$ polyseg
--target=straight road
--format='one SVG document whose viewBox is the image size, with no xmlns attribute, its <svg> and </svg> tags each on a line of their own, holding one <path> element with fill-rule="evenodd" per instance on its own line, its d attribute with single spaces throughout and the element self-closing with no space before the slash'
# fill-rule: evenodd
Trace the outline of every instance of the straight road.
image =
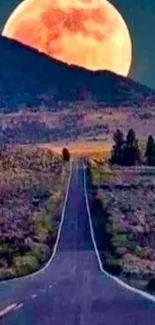
<svg viewBox="0 0 155 325">
<path fill-rule="evenodd" d="M 7 325 L 92 325 L 155 325 L 155 303 L 133 292 L 129 291 L 121 286 L 112 279 L 108 278 L 104 273 L 100 271 L 91 235 L 89 222 L 84 193 L 84 172 L 82 163 L 74 161 L 68 199 L 65 211 L 65 216 L 57 252 L 53 260 L 45 270 L 34 276 L 7 282 L 0 285 L 0 310 L 14 303 L 19 303 L 17 309 L 5 316 L 0 324 Z"/>
</svg>

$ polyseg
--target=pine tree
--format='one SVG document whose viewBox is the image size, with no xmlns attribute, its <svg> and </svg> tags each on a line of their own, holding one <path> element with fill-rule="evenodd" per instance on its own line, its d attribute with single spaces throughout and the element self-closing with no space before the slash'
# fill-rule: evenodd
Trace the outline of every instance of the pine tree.
<svg viewBox="0 0 155 325">
<path fill-rule="evenodd" d="M 127 134 L 126 139 L 126 143 L 124 147 L 123 154 L 123 164 L 127 166 L 130 166 L 135 165 L 136 161 L 135 156 L 135 145 L 136 135 L 134 130 L 132 129 L 130 129 Z"/>
<path fill-rule="evenodd" d="M 128 131 L 126 139 L 127 145 L 127 146 L 133 148 L 135 142 L 136 136 L 135 132 L 132 128 Z"/>
<path fill-rule="evenodd" d="M 138 139 L 136 138 L 136 134 L 134 130 L 132 129 L 130 129 L 127 134 L 126 137 L 126 141 L 124 142 L 123 151 L 122 165 L 128 166 L 132 166 L 140 163 L 141 161 L 141 154 L 138 142 Z"/>
<path fill-rule="evenodd" d="M 121 164 L 122 162 L 122 148 L 124 141 L 124 136 L 122 132 L 121 132 L 118 128 L 114 134 L 113 139 L 115 143 L 115 145 L 113 147 L 111 159 L 111 163 L 116 164 Z"/>
<path fill-rule="evenodd" d="M 119 147 L 123 144 L 124 140 L 124 136 L 122 132 L 121 132 L 118 128 L 114 134 L 113 139 L 115 142 L 117 146 L 118 147 Z"/>
<path fill-rule="evenodd" d="M 133 151 L 134 149 L 134 159 L 135 163 L 136 163 L 140 164 L 141 162 L 141 152 L 139 146 L 139 141 L 136 137 L 134 144 Z"/>
<path fill-rule="evenodd" d="M 129 130 L 126 136 L 126 140 L 124 140 L 124 136 L 122 132 L 118 129 L 117 129 L 113 137 L 115 143 L 112 149 L 111 158 L 109 162 L 112 164 L 116 164 L 120 165 L 131 166 L 138 164 L 141 162 L 141 153 L 135 131 L 132 129 Z"/>
<path fill-rule="evenodd" d="M 147 158 L 147 164 L 151 166 L 154 166 L 155 164 L 155 144 L 154 139 L 152 135 L 149 135 L 146 147 L 145 157 Z"/>
</svg>

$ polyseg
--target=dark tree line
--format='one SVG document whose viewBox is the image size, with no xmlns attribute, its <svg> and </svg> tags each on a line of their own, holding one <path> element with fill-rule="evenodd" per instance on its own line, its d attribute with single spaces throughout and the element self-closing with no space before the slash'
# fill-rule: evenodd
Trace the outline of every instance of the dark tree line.
<svg viewBox="0 0 155 325">
<path fill-rule="evenodd" d="M 110 161 L 111 164 L 114 164 L 126 166 L 130 166 L 139 165 L 144 162 L 141 151 L 139 147 L 139 141 L 134 130 L 131 128 L 128 132 L 125 139 L 124 135 L 118 128 L 114 134 L 113 139 L 115 143 L 113 146 Z M 145 156 L 146 160 L 146 164 L 151 166 L 155 166 L 155 144 L 154 139 L 152 135 L 149 135 L 146 145 Z"/>
</svg>

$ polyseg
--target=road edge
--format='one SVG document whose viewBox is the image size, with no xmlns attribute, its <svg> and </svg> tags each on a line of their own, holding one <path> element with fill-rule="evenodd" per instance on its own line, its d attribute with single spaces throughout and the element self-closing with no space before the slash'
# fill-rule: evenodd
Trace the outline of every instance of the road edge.
<svg viewBox="0 0 155 325">
<path fill-rule="evenodd" d="M 86 207 L 88 215 L 90 230 L 92 240 L 95 252 L 98 262 L 100 271 L 106 276 L 110 279 L 114 281 L 118 284 L 124 288 L 141 296 L 153 302 L 155 302 L 155 296 L 152 295 L 146 292 L 139 289 L 133 287 L 129 285 L 120 279 L 119 279 L 116 277 L 111 275 L 111 274 L 104 270 L 102 262 L 100 256 L 95 239 L 94 231 L 92 223 L 92 219 L 90 210 L 88 196 L 87 192 L 86 177 L 86 167 L 84 163 L 83 166 L 84 184 L 84 193 L 86 205 Z"/>
<path fill-rule="evenodd" d="M 66 192 L 63 207 L 61 215 L 61 219 L 60 224 L 58 230 L 57 236 L 55 244 L 53 248 L 52 254 L 50 258 L 44 266 L 38 270 L 32 273 L 20 277 L 16 277 L 12 279 L 4 280 L 0 281 L 0 285 L 3 284 L 18 281 L 26 279 L 31 278 L 38 275 L 46 270 L 49 266 L 53 260 L 57 252 L 58 245 L 60 240 L 61 232 L 63 225 L 65 217 L 65 212 L 68 199 L 71 182 L 73 167 L 73 161 L 71 158 L 70 163 L 70 169 L 68 181 L 66 189 Z"/>
</svg>

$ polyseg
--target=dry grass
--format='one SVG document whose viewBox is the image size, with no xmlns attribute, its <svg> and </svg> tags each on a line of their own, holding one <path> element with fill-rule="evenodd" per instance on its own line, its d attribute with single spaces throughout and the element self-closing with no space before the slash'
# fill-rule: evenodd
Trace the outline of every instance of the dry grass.
<svg viewBox="0 0 155 325">
<path fill-rule="evenodd" d="M 105 269 L 115 275 L 123 277 L 131 285 L 144 290 L 150 290 L 155 292 L 155 287 L 151 284 L 155 274 L 155 252 L 154 254 L 155 243 L 155 175 L 153 170 L 150 175 L 150 170 L 143 172 L 143 168 L 140 170 L 133 169 L 128 170 L 122 167 L 120 171 L 116 169 L 107 170 L 107 168 L 102 165 L 95 163 L 91 165 L 92 182 L 96 188 L 96 192 L 89 192 L 93 205 L 94 224 L 95 230 L 102 246 L 102 256 Z M 106 243 L 101 241 L 103 237 L 106 238 Z"/>
<path fill-rule="evenodd" d="M 47 143 L 38 144 L 38 147 L 46 149 L 52 152 L 61 155 L 63 147 L 67 147 L 70 152 L 71 156 L 76 157 L 86 156 L 92 158 L 109 158 L 110 156 L 111 151 L 113 143 L 112 141 L 103 141 L 99 140 L 95 141 L 82 140 L 78 140 L 78 141 L 69 142 L 65 141 L 54 141 Z M 146 148 L 146 138 L 145 140 L 141 138 L 139 140 L 139 146 L 142 153 L 143 156 Z M 33 145 L 28 145 L 28 147 L 33 147 Z M 27 147 L 27 145 L 22 145 L 24 147 Z M 17 146 L 21 146 L 21 145 L 17 145 Z"/>
<path fill-rule="evenodd" d="M 11 123 L 14 123 L 14 125 L 24 121 L 36 121 L 41 123 L 45 123 L 45 125 L 51 127 L 49 128 L 54 128 L 60 125 L 60 113 L 50 112 L 44 112 L 43 114 L 39 112 L 29 112 L 23 111 L 25 112 L 21 112 L 6 114 L 0 114 L 0 123 L 8 125 Z"/>
<path fill-rule="evenodd" d="M 1 150 L 0 161 L 0 191 L 1 195 L 0 202 L 0 280 L 10 278 L 27 274 L 37 269 L 49 258 L 55 242 L 61 215 L 69 172 L 69 165 L 63 162 L 60 156 L 56 155 L 41 149 L 34 146 L 19 147 L 11 146 Z"/>
<path fill-rule="evenodd" d="M 104 157 L 102 158 L 109 156 L 111 149 L 111 144 L 109 143 L 105 143 L 100 141 L 94 142 L 96 141 L 88 141 L 90 142 L 82 141 L 78 141 L 76 142 L 72 142 L 68 143 L 64 142 L 54 142 L 42 144 L 41 143 L 40 147 L 46 148 L 55 152 L 59 154 L 61 154 L 62 150 L 63 147 L 67 147 L 73 157 L 74 156 L 78 157 L 80 156 L 99 157 Z"/>
</svg>

